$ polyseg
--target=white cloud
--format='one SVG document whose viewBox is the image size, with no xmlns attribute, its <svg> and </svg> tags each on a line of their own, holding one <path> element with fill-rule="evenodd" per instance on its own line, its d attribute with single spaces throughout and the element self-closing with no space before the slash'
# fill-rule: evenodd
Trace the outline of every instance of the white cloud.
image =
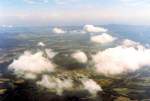
<svg viewBox="0 0 150 101">
<path fill-rule="evenodd" d="M 65 32 L 63 29 L 55 27 L 55 29 L 54 27 L 52 31 L 54 32 L 52 33 L 59 34 L 64 34 Z"/>
<path fill-rule="evenodd" d="M 41 80 L 36 82 L 36 84 L 48 89 L 55 91 L 58 95 L 62 95 L 64 93 L 62 92 L 66 90 L 70 91 L 75 89 L 78 90 L 87 90 L 91 95 L 96 96 L 96 95 L 98 91 L 102 91 L 102 89 L 94 80 L 86 78 L 79 79 L 79 82 L 82 82 L 80 83 L 78 83 L 78 87 L 75 87 L 75 84 L 73 83 L 74 81 L 72 79 L 68 78 L 61 79 L 51 75 L 52 76 L 48 75 L 43 75 Z"/>
<path fill-rule="evenodd" d="M 94 33 L 103 32 L 107 32 L 107 29 L 101 27 L 97 27 L 93 25 L 85 25 L 83 29 L 84 31 Z"/>
<path fill-rule="evenodd" d="M 79 62 L 81 63 L 85 63 L 89 60 L 88 59 L 85 53 L 81 51 L 78 51 L 76 52 L 72 54 L 71 53 L 71 57 L 75 59 Z"/>
<path fill-rule="evenodd" d="M 37 82 L 37 84 L 49 89 L 55 90 L 58 95 L 62 95 L 62 94 L 64 90 L 68 90 L 73 87 L 73 81 L 71 79 L 67 79 L 61 80 L 60 78 L 52 77 L 47 75 L 43 75 L 42 80 Z"/>
<path fill-rule="evenodd" d="M 37 78 L 37 74 L 28 72 L 24 74 L 22 75 L 24 76 L 20 75 L 24 78 L 29 79 L 36 79 Z M 17 76 L 19 72 L 16 72 Z"/>
<path fill-rule="evenodd" d="M 58 54 L 51 49 L 45 49 L 45 51 L 49 59 L 53 59 L 51 58 L 55 57 L 56 54 Z"/>
<path fill-rule="evenodd" d="M 84 87 L 84 89 L 88 90 L 90 94 L 91 93 L 92 95 L 96 95 L 98 91 L 102 91 L 102 89 L 94 80 L 90 79 L 82 79 L 81 81 Z"/>
<path fill-rule="evenodd" d="M 103 51 L 99 51 L 96 55 L 93 55 L 93 60 L 95 64 L 96 72 L 106 75 L 112 75 L 119 74 L 127 72 L 131 72 L 135 71 L 140 68 L 144 66 L 150 66 L 150 49 L 148 49 L 142 46 L 143 45 L 131 46 L 133 45 L 129 46 L 121 45 L 113 48 L 109 48 Z M 135 45 L 135 42 L 134 43 Z"/>
<path fill-rule="evenodd" d="M 42 73 L 43 72 L 53 72 L 55 68 L 54 69 L 55 65 L 53 63 L 43 56 L 43 52 L 38 52 L 34 54 L 30 53 L 32 52 L 27 51 L 25 52 L 24 53 L 24 54 L 20 56 L 17 60 L 15 60 L 9 65 L 8 69 L 13 71 L 16 75 L 21 76 L 25 78 L 29 78 L 31 79 L 36 78 L 37 75 Z"/>
<path fill-rule="evenodd" d="M 43 42 L 39 42 L 37 45 L 42 47 L 46 46 Z"/>
<path fill-rule="evenodd" d="M 122 47 L 132 47 L 136 49 L 141 49 L 142 50 L 144 48 L 148 48 L 146 47 L 145 47 L 138 42 L 133 41 L 128 39 L 124 39 L 126 40 L 123 40 L 122 45 L 121 43 Z"/>
<path fill-rule="evenodd" d="M 91 40 L 92 42 L 104 44 L 112 42 L 115 40 L 116 40 L 116 38 L 111 36 L 112 35 L 110 35 L 106 33 L 102 33 L 104 34 L 93 36 L 92 35 Z"/>
<path fill-rule="evenodd" d="M 136 48 L 140 47 L 144 47 L 138 42 L 137 42 L 127 39 L 125 39 L 124 41 L 123 39 L 122 46 L 129 47 L 136 47 L 134 48 L 138 47 Z"/>
</svg>

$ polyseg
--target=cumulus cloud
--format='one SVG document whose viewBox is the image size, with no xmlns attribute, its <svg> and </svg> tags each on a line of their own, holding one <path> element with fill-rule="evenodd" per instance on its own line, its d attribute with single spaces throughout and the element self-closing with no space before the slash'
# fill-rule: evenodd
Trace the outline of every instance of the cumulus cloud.
<svg viewBox="0 0 150 101">
<path fill-rule="evenodd" d="M 71 57 L 75 59 L 79 62 L 82 63 L 86 63 L 88 60 L 87 56 L 84 52 L 80 51 L 78 51 L 76 52 L 72 54 L 71 53 Z"/>
<path fill-rule="evenodd" d="M 141 46 L 140 43 L 127 39 L 125 39 L 124 41 L 123 39 L 122 45 L 126 47 L 134 47 Z"/>
<path fill-rule="evenodd" d="M 71 91 L 75 89 L 78 90 L 87 90 L 91 95 L 96 96 L 97 92 L 102 91 L 102 89 L 94 80 L 86 78 L 79 79 L 78 84 L 79 85 L 75 85 L 79 87 L 75 87 L 74 81 L 75 83 L 75 81 L 70 78 L 64 78 L 62 79 L 61 77 L 61 79 L 57 77 L 50 75 L 52 76 L 48 75 L 43 75 L 41 80 L 36 82 L 36 84 L 43 87 L 56 92 L 56 94 L 61 95 L 62 95 L 64 91 Z"/>
<path fill-rule="evenodd" d="M 53 28 L 52 32 L 56 34 L 64 34 L 65 32 L 63 29 L 55 27 L 56 28 Z"/>
<path fill-rule="evenodd" d="M 53 72 L 55 68 L 54 69 L 55 65 L 53 63 L 46 58 L 45 58 L 43 54 L 44 54 L 44 53 L 40 51 L 34 54 L 33 55 L 30 51 L 26 51 L 25 53 L 24 51 L 24 54 L 20 56 L 17 60 L 15 60 L 9 65 L 8 69 L 13 71 L 16 75 L 21 76 L 25 78 L 33 79 L 36 78 L 37 75 L 42 73 L 43 72 Z"/>
<path fill-rule="evenodd" d="M 84 31 L 92 33 L 104 32 L 108 32 L 106 31 L 108 30 L 102 27 L 97 27 L 93 25 L 85 25 L 83 29 Z"/>
<path fill-rule="evenodd" d="M 138 45 L 138 43 L 136 43 L 137 45 L 135 46 L 135 42 L 127 40 L 123 43 L 125 43 L 127 42 L 128 44 L 118 46 L 113 48 L 109 48 L 103 51 L 99 51 L 96 55 L 93 55 L 93 60 L 95 64 L 96 71 L 99 73 L 106 75 L 111 75 L 120 74 L 122 73 L 135 71 L 140 68 L 144 66 L 150 66 L 150 49 L 148 49 L 141 45 Z M 129 46 L 124 46 L 127 45 Z"/>
<path fill-rule="evenodd" d="M 56 54 L 58 54 L 51 49 L 45 49 L 46 54 L 49 59 L 53 59 L 51 58 L 55 57 Z"/>
<path fill-rule="evenodd" d="M 89 93 L 93 94 L 91 95 L 96 95 L 98 91 L 102 91 L 102 89 L 94 80 L 90 79 L 85 79 L 81 80 L 81 81 L 84 87 L 84 89 L 89 91 Z"/>
<path fill-rule="evenodd" d="M 46 46 L 43 42 L 39 42 L 37 45 L 42 47 Z"/>
<path fill-rule="evenodd" d="M 12 28 L 14 26 L 12 25 L 1 25 L 1 27 L 6 28 Z"/>
<path fill-rule="evenodd" d="M 60 78 L 53 77 L 52 75 L 52 77 L 47 75 L 43 75 L 42 80 L 37 82 L 37 84 L 49 89 L 54 90 L 55 90 L 58 95 L 62 95 L 62 94 L 64 90 L 68 90 L 72 88 L 73 86 L 73 81 L 70 79 L 65 79 L 61 80 Z"/>
<path fill-rule="evenodd" d="M 104 44 L 112 42 L 116 40 L 116 38 L 106 33 L 102 33 L 104 34 L 93 36 L 92 35 L 91 40 L 92 42 Z"/>
</svg>

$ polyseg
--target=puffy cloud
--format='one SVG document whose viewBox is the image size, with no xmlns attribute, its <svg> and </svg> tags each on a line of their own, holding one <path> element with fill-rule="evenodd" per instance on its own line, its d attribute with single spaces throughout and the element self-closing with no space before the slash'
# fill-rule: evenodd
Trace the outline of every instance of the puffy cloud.
<svg viewBox="0 0 150 101">
<path fill-rule="evenodd" d="M 127 43 L 124 45 L 124 44 L 113 48 L 109 48 L 103 51 L 99 51 L 96 55 L 93 55 L 93 60 L 95 64 L 96 71 L 99 73 L 106 75 L 112 75 L 119 74 L 127 72 L 135 71 L 140 68 L 144 66 L 149 66 L 150 64 L 150 49 L 148 49 L 141 45 L 138 45 L 138 43 L 135 47 L 135 42 L 127 40 L 123 43 Z M 127 45 L 129 46 L 124 46 Z"/>
<path fill-rule="evenodd" d="M 112 35 L 110 35 L 106 33 L 102 33 L 104 34 L 93 36 L 92 35 L 91 40 L 92 42 L 104 44 L 112 42 L 115 40 L 116 40 L 116 38 L 111 36 Z"/>
<path fill-rule="evenodd" d="M 9 65 L 8 69 L 13 71 L 16 75 L 21 76 L 25 78 L 29 78 L 32 79 L 36 78 L 37 75 L 42 73 L 43 72 L 53 72 L 54 70 L 55 65 L 50 61 L 46 58 L 45 58 L 43 54 L 45 53 L 41 52 L 38 52 L 34 54 L 33 55 L 30 51 L 26 51 L 25 53 L 24 51 L 24 54 L 20 56 L 17 60 L 15 60 Z"/>
<path fill-rule="evenodd" d="M 91 95 L 96 96 L 96 95 L 98 91 L 102 91 L 102 89 L 94 80 L 86 78 L 79 79 L 78 81 L 78 85 L 74 84 L 75 81 L 70 78 L 64 78 L 62 79 L 61 77 L 61 79 L 57 77 L 50 75 L 43 75 L 41 80 L 36 82 L 37 85 L 41 86 L 50 90 L 52 90 L 56 92 L 56 94 L 61 95 L 62 95 L 64 91 L 71 91 L 76 89 L 77 90 L 87 90 Z"/>
<path fill-rule="evenodd" d="M 42 47 L 46 46 L 43 42 L 39 42 L 37 45 Z"/>
<path fill-rule="evenodd" d="M 85 63 L 89 60 L 88 59 L 85 53 L 81 51 L 78 51 L 76 52 L 72 54 L 71 53 L 71 57 L 75 59 L 79 62 L 81 63 Z"/>
<path fill-rule="evenodd" d="M 122 44 L 121 42 L 122 47 L 132 47 L 136 49 L 141 49 L 141 50 L 145 48 L 145 47 L 138 42 L 133 41 L 128 39 L 124 39 L 126 40 L 123 40 Z"/>
<path fill-rule="evenodd" d="M 62 80 L 58 78 L 52 76 L 44 75 L 43 74 L 42 80 L 37 82 L 37 84 L 49 89 L 55 90 L 56 91 L 58 95 L 62 95 L 62 94 L 64 90 L 68 90 L 73 87 L 73 81 L 70 79 L 64 79 Z"/>
<path fill-rule="evenodd" d="M 102 91 L 102 89 L 94 80 L 90 79 L 85 79 L 81 80 L 81 81 L 84 87 L 84 89 L 89 91 L 89 93 L 93 94 L 91 95 L 96 95 L 98 91 Z"/>
<path fill-rule="evenodd" d="M 63 29 L 55 27 L 56 28 L 53 28 L 52 32 L 56 34 L 64 34 L 65 32 Z"/>
<path fill-rule="evenodd" d="M 93 25 L 85 25 L 83 29 L 84 31 L 94 33 L 103 32 L 107 32 L 107 29 L 100 27 L 96 27 Z"/>
<path fill-rule="evenodd" d="M 51 59 L 54 57 L 56 57 L 54 56 L 58 53 L 52 51 L 54 50 L 51 49 L 45 49 L 45 51 L 47 55 L 48 58 Z"/>
<path fill-rule="evenodd" d="M 134 47 L 141 46 L 140 43 L 127 39 L 125 39 L 124 41 L 123 39 L 122 45 L 126 47 Z"/>
<path fill-rule="evenodd" d="M 24 72 L 23 76 L 22 75 L 22 74 L 19 75 L 22 76 L 24 78 L 29 79 L 36 79 L 37 78 L 37 74 L 28 72 L 25 74 Z M 19 72 L 14 72 L 18 75 Z"/>
</svg>

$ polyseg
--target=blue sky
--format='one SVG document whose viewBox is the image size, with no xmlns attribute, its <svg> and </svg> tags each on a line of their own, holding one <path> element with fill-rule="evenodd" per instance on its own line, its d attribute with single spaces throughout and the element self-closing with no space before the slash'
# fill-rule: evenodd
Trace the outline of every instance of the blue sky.
<svg viewBox="0 0 150 101">
<path fill-rule="evenodd" d="M 0 25 L 34 25 L 40 25 L 38 26 L 47 25 L 74 25 L 93 24 L 122 24 L 149 25 L 150 23 L 150 0 L 0 0 Z"/>
</svg>

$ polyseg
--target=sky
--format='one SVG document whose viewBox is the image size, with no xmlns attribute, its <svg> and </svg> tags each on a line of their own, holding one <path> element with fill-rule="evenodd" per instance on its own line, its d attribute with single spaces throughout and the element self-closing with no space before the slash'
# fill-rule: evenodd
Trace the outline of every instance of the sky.
<svg viewBox="0 0 150 101">
<path fill-rule="evenodd" d="M 4 25 L 23 26 L 32 26 L 63 25 L 76 25 L 93 24 L 97 25 L 108 24 L 119 24 L 140 25 L 150 25 L 150 0 L 0 0 L 0 25 Z"/>
</svg>

